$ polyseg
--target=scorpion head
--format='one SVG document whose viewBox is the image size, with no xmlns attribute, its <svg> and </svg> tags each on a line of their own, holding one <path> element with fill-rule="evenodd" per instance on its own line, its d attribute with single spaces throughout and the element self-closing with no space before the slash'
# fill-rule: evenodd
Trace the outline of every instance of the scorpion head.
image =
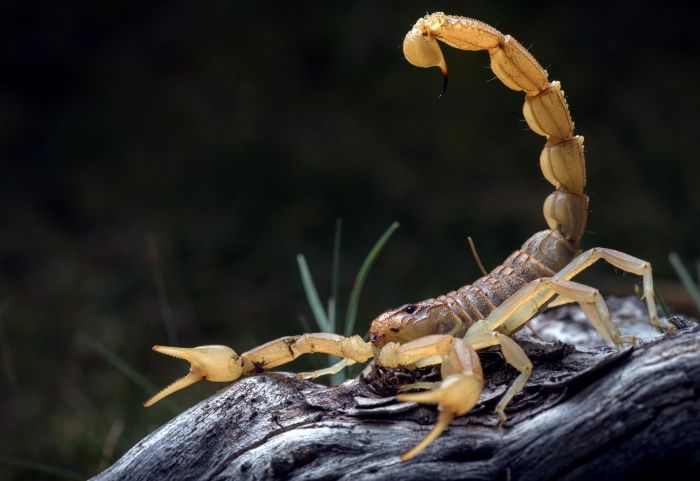
<svg viewBox="0 0 700 481">
<path fill-rule="evenodd" d="M 447 87 L 448 73 L 447 66 L 440 48 L 434 35 L 433 30 L 440 27 L 439 21 L 433 16 L 428 16 L 419 20 L 411 30 L 406 34 L 403 44 L 403 50 L 406 60 L 414 66 L 425 68 L 434 67 L 439 67 L 443 75 L 443 89 L 440 98 L 444 95 Z"/>
<path fill-rule="evenodd" d="M 370 333 L 370 341 L 376 348 L 380 348 L 389 342 L 397 342 L 401 344 L 410 341 L 426 336 L 436 334 L 454 334 L 462 324 L 461 320 L 451 311 L 446 303 L 434 299 L 413 304 L 407 304 L 398 308 L 383 313 L 372 322 Z"/>
</svg>

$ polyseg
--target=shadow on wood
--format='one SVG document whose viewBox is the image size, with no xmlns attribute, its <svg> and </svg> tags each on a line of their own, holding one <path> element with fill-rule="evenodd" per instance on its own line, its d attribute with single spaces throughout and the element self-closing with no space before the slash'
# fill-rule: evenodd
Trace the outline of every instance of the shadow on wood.
<svg viewBox="0 0 700 481">
<path fill-rule="evenodd" d="M 517 337 L 534 363 L 533 375 L 525 389 L 509 406 L 507 425 L 499 427 L 492 408 L 515 374 L 494 351 L 481 353 L 487 383 L 479 405 L 467 415 L 454 421 L 444 435 L 413 461 L 401 462 L 398 456 L 419 441 L 436 419 L 435 409 L 410 403 L 396 404 L 391 397 L 378 396 L 372 386 L 355 379 L 332 389 L 301 380 L 289 373 L 271 373 L 243 379 L 193 407 L 139 442 L 110 468 L 92 479 L 101 480 L 196 479 L 277 479 L 376 480 L 463 479 L 510 480 L 693 479 L 700 465 L 700 329 L 694 321 L 675 316 L 678 333 L 661 336 L 648 327 L 642 306 L 633 298 L 607 301 L 623 331 L 650 340 L 619 350 L 605 345 L 574 306 L 565 306 L 545 313 L 531 323 L 543 339 L 559 338 L 561 342 L 545 343 L 523 332 Z"/>
</svg>

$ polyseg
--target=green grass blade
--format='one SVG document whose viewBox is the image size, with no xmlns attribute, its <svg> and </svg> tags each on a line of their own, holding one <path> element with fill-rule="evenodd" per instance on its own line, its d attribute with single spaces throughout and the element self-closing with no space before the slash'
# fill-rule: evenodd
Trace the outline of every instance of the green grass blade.
<svg viewBox="0 0 700 481">
<path fill-rule="evenodd" d="M 360 295 L 364 284 L 369 273 L 371 267 L 386 243 L 394 232 L 399 226 L 399 222 L 394 222 L 389 227 L 375 244 L 364 261 L 356 277 L 349 299 L 345 321 L 344 332 L 346 336 L 352 335 L 355 325 Z"/>
<path fill-rule="evenodd" d="M 671 252 L 669 255 L 669 260 L 676 273 L 680 279 L 683 285 L 691 297 L 697 309 L 700 310 L 700 290 L 693 280 L 689 272 L 676 252 Z"/>
<path fill-rule="evenodd" d="M 664 314 L 667 319 L 671 317 L 670 313 L 666 304 L 663 298 L 660 293 L 657 289 L 655 285 L 654 286 L 654 292 L 655 298 L 657 302 L 661 307 L 662 310 Z"/>
<path fill-rule="evenodd" d="M 147 395 L 152 396 L 160 390 L 144 376 L 129 365 L 115 353 L 105 346 L 84 332 L 79 332 L 79 338 L 83 341 L 95 352 L 109 363 L 113 367 L 120 372 L 137 385 L 142 388 Z M 163 399 L 162 403 L 171 411 L 173 415 L 177 415 L 182 410 L 170 399 Z"/>
<path fill-rule="evenodd" d="M 2 455 L 0 455 L 0 464 L 21 467 L 25 468 L 48 475 L 67 479 L 84 480 L 85 476 L 73 471 L 60 468 L 43 463 Z"/>
<path fill-rule="evenodd" d="M 333 333 L 336 329 L 338 304 L 339 299 L 338 295 L 339 287 L 340 265 L 340 255 L 342 224 L 342 219 L 337 218 L 334 237 L 332 261 L 331 282 L 331 295 L 328 302 L 328 317 L 330 321 L 332 331 Z"/>
<path fill-rule="evenodd" d="M 324 332 L 330 332 L 330 322 L 323 307 L 309 269 L 305 258 L 303 254 L 297 254 L 297 260 L 302 282 L 307 299 L 319 329 Z"/>
<path fill-rule="evenodd" d="M 328 299 L 327 306 L 327 317 L 329 321 L 329 328 L 327 332 L 335 333 L 336 329 L 336 319 L 335 315 L 336 307 L 336 300 L 332 297 Z"/>
</svg>

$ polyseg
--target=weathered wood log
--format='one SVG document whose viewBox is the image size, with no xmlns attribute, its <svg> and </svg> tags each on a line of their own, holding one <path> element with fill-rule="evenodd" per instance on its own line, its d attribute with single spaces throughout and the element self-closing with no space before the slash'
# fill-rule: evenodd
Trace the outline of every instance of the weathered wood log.
<svg viewBox="0 0 700 481">
<path fill-rule="evenodd" d="M 479 405 L 469 414 L 454 421 L 445 434 L 414 460 L 402 463 L 397 457 L 420 440 L 437 418 L 434 409 L 378 396 L 371 385 L 354 379 L 332 389 L 301 380 L 288 373 L 270 373 L 243 379 L 191 408 L 142 440 L 94 480 L 204 479 L 387 480 L 447 479 L 519 480 L 682 479 L 697 479 L 700 457 L 700 329 L 694 321 L 678 317 L 672 319 L 680 330 L 619 350 L 604 345 L 574 306 L 565 306 L 540 316 L 532 323 L 543 338 L 555 334 L 571 344 L 538 342 L 528 334 L 519 337 L 535 366 L 533 375 L 524 392 L 515 398 L 507 411 L 507 425 L 500 427 L 492 408 L 515 374 L 494 351 L 481 354 L 487 383 Z M 647 326 L 644 310 L 633 300 L 614 300 L 608 303 L 625 332 L 644 337 L 657 334 Z"/>
</svg>

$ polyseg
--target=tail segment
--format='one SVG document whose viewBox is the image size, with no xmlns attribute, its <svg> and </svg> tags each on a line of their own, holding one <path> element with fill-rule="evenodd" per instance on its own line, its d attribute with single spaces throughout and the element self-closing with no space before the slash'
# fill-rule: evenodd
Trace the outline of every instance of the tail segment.
<svg viewBox="0 0 700 481">
<path fill-rule="evenodd" d="M 488 50 L 491 60 L 491 67 L 496 76 L 510 89 L 525 92 L 524 116 L 530 128 L 548 140 L 540 156 L 540 164 L 545 178 L 557 188 L 544 202 L 543 213 L 550 229 L 558 231 L 577 249 L 587 223 L 588 207 L 588 198 L 584 193 L 586 179 L 582 137 L 573 135 L 574 126 L 564 94 L 558 81 L 550 82 L 546 71 L 522 45 L 511 37 L 482 22 L 464 17 L 448 15 L 438 12 L 419 19 L 405 38 L 403 47 L 406 58 L 411 64 L 421 67 L 439 67 L 446 78 L 448 70 L 437 40 L 462 50 Z"/>
</svg>

